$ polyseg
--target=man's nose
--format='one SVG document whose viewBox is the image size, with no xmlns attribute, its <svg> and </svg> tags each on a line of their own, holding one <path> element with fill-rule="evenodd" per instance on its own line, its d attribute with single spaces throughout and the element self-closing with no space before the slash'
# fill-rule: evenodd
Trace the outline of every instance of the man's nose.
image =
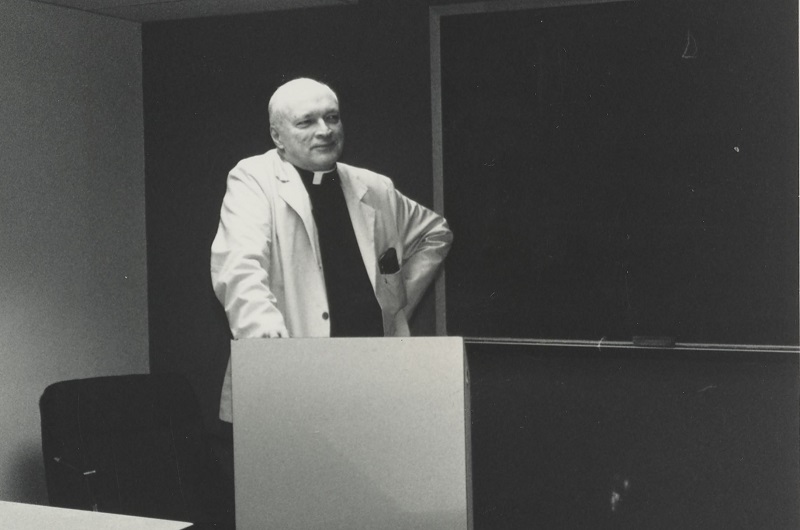
<svg viewBox="0 0 800 530">
<path fill-rule="evenodd" d="M 322 136 L 329 136 L 333 131 L 329 125 L 324 119 L 320 119 L 317 124 L 316 133 Z"/>
</svg>

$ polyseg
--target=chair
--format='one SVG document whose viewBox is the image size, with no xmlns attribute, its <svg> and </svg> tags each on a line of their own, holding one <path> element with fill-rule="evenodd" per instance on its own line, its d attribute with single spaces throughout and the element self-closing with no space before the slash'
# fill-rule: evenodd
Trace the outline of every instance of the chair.
<svg viewBox="0 0 800 530">
<path fill-rule="evenodd" d="M 178 374 L 148 374 L 90 378 L 54 383 L 46 388 L 40 400 L 42 446 L 49 503 L 53 506 L 192 522 L 208 528 L 233 528 L 232 500 L 225 497 L 222 479 L 209 444 L 205 438 L 198 403 L 188 381 Z"/>
</svg>

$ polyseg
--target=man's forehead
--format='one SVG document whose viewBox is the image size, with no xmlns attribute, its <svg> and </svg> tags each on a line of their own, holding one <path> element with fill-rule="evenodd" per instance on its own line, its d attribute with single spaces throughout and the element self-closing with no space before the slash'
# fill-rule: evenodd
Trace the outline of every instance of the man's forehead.
<svg viewBox="0 0 800 530">
<path fill-rule="evenodd" d="M 338 110 L 338 103 L 335 97 L 329 92 L 320 92 L 322 93 L 294 94 L 284 102 L 284 106 L 286 113 L 295 116 L 325 112 L 329 112 L 332 110 Z"/>
</svg>

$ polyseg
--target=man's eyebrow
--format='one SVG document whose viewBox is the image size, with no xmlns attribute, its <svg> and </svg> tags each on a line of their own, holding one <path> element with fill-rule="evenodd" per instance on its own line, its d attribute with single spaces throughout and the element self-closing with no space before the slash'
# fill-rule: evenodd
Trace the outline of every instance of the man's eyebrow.
<svg viewBox="0 0 800 530">
<path fill-rule="evenodd" d="M 312 111 L 297 115 L 291 118 L 291 121 L 295 123 L 300 122 L 307 119 L 311 119 L 318 115 L 321 116 L 326 116 L 332 114 L 339 114 L 340 110 L 334 107 L 317 112 Z"/>
</svg>

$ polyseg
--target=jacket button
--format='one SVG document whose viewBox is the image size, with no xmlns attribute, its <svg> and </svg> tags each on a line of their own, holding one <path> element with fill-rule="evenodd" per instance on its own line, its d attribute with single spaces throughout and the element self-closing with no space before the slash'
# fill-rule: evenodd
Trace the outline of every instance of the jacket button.
<svg viewBox="0 0 800 530">
<path fill-rule="evenodd" d="M 328 320 L 329 318 L 329 313 L 327 312 L 323 312 L 322 317 L 324 320 Z"/>
</svg>

